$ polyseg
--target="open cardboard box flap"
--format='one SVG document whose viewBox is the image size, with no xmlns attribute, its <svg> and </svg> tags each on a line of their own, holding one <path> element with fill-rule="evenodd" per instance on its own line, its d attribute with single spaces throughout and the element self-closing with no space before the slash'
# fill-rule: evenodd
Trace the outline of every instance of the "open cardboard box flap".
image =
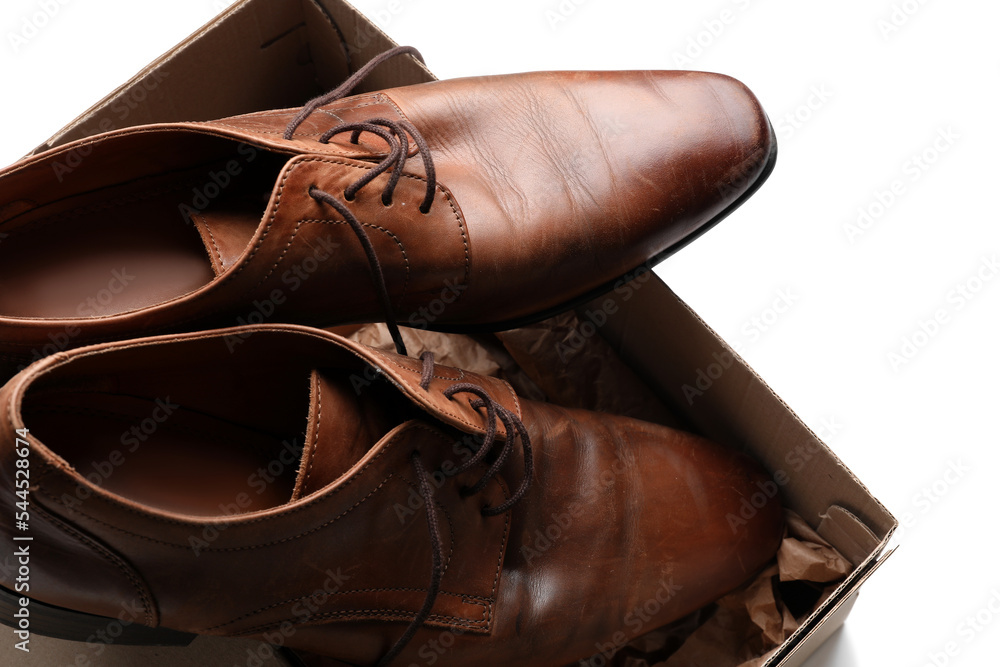
<svg viewBox="0 0 1000 667">
<path fill-rule="evenodd" d="M 257 111 L 295 107 L 334 87 L 362 64 L 397 44 L 347 2 L 317 2 L 313 0 L 247 0 L 237 3 L 115 90 L 34 150 L 35 154 L 80 138 L 125 127 L 163 122 L 210 120 Z M 434 80 L 429 70 L 417 60 L 407 55 L 382 64 L 356 89 L 357 93 Z"/>
<path fill-rule="evenodd" d="M 589 321 L 651 388 L 708 437 L 748 450 L 766 465 L 788 505 L 854 564 L 856 569 L 767 663 L 773 667 L 801 665 L 843 622 L 856 600 L 858 588 L 891 553 L 887 547 L 897 522 L 866 488 L 739 356 L 651 271 L 640 271 L 609 294 L 578 310 L 581 321 Z M 262 110 L 294 107 L 333 87 L 375 55 L 396 44 L 344 0 L 242 0 L 88 110 L 37 149 L 36 153 L 83 137 L 118 128 L 158 122 L 206 120 Z M 435 77 L 418 61 L 408 56 L 392 60 L 376 70 L 357 92 L 430 81 Z"/>
</svg>

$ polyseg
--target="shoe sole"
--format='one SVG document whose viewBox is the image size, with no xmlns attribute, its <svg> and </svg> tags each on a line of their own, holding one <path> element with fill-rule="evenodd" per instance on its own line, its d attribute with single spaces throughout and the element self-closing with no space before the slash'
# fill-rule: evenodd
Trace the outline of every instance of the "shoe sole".
<svg viewBox="0 0 1000 667">
<path fill-rule="evenodd" d="M 737 209 L 757 192 L 773 171 L 777 157 L 777 141 L 774 140 L 763 169 L 755 181 L 735 200 L 724 210 L 705 224 L 676 243 L 626 273 L 560 305 L 527 316 L 489 324 L 428 326 L 429 329 L 449 333 L 484 333 L 504 331 L 530 325 L 578 307 L 652 270 L 652 268 L 697 239 L 707 232 Z M 775 137 L 773 127 L 768 120 L 771 136 Z"/>
<path fill-rule="evenodd" d="M 78 642 L 135 646 L 188 646 L 198 635 L 162 628 L 153 628 L 134 622 L 79 612 L 29 599 L 28 628 L 21 628 L 15 613 L 22 609 L 20 601 L 23 596 L 0 586 L 0 623 L 16 630 L 27 629 L 31 634 Z"/>
<path fill-rule="evenodd" d="M 32 600 L 29 604 L 29 631 L 32 635 L 90 644 L 147 647 L 187 647 L 200 635 L 163 628 L 153 628 L 134 622 L 124 622 L 119 619 L 83 613 Z M 0 586 L 0 623 L 16 630 L 22 629 L 14 615 L 21 607 L 20 598 L 24 597 Z M 288 647 L 274 647 L 291 667 L 308 667 L 309 663 Z M 352 667 L 356 666 L 329 658 L 321 658 L 324 667 Z"/>
</svg>

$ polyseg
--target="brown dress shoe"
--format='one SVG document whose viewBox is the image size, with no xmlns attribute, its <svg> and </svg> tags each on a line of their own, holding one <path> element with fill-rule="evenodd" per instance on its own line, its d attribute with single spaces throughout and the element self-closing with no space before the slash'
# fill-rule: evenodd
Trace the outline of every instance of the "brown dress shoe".
<svg viewBox="0 0 1000 667">
<path fill-rule="evenodd" d="M 153 334 L 278 321 L 323 326 L 382 319 L 443 330 L 502 329 L 546 317 L 605 290 L 665 257 L 733 210 L 765 179 L 775 156 L 775 139 L 758 101 L 741 83 L 721 75 L 696 72 L 546 72 L 440 81 L 343 98 L 383 58 L 414 51 L 402 46 L 371 62 L 337 90 L 300 109 L 261 112 L 210 122 L 169 123 L 129 128 L 73 142 L 19 162 L 0 173 L 0 355 L 19 365 L 74 346 Z"/>
<path fill-rule="evenodd" d="M 504 381 L 383 352 L 307 327 L 265 325 L 255 328 L 175 335 L 82 348 L 35 363 L 0 391 L 0 532 L 4 541 L 30 535 L 30 572 L 30 588 L 21 588 L 14 573 L 0 581 L 3 622 L 17 624 L 18 596 L 30 597 L 31 631 L 82 640 L 111 625 L 123 643 L 184 643 L 194 634 L 252 637 L 361 665 L 425 663 L 432 654 L 436 665 L 560 665 L 579 660 L 690 613 L 738 586 L 773 557 L 782 536 L 782 509 L 777 498 L 759 504 L 767 477 L 757 463 L 697 436 L 637 421 L 521 400 Z M 14 524 L 21 478 L 30 489 L 27 528 Z M 225 339 L 236 334 L 245 342 L 231 354 Z"/>
</svg>

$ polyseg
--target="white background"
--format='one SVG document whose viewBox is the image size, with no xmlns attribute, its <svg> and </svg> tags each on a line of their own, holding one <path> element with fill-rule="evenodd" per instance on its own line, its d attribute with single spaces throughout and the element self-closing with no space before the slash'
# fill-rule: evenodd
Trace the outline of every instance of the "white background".
<svg viewBox="0 0 1000 667">
<path fill-rule="evenodd" d="M 997 122 L 1000 4 L 981 1 L 851 0 L 829 3 L 788 0 L 712 0 L 696 3 L 625 0 L 396 0 L 362 0 L 356 3 L 399 42 L 417 45 L 440 78 L 535 69 L 699 69 L 725 72 L 749 84 L 767 108 L 780 138 L 777 169 L 759 193 L 728 220 L 657 269 L 659 274 L 748 360 L 894 513 L 904 522 L 901 550 L 869 581 L 847 626 L 810 662 L 808 667 L 864 665 L 993 665 L 1000 654 L 1000 614 L 983 610 L 978 632 L 966 619 L 993 604 L 1000 611 L 1000 576 L 996 514 L 1000 444 L 998 433 L 1000 280 L 990 262 L 1000 258 L 1000 225 L 989 201 L 1000 185 Z M 224 8 L 226 0 L 173 0 L 155 3 L 124 0 L 4 0 L 0 13 L 0 163 L 12 162 Z M 59 9 L 33 36 L 15 45 L 11 39 L 46 2 Z M 866 228 L 857 226 L 860 208 L 872 213 Z"/>
</svg>

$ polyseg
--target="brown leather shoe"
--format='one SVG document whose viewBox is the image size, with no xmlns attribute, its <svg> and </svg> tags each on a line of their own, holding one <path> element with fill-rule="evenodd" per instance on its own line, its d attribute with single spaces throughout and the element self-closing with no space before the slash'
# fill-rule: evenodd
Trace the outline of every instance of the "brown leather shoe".
<svg viewBox="0 0 1000 667">
<path fill-rule="evenodd" d="M 0 391 L 0 525 L 3 541 L 30 534 L 30 587 L 17 593 L 31 598 L 32 631 L 83 640 L 122 617 L 131 624 L 114 626 L 125 643 L 185 643 L 192 633 L 260 638 L 355 664 L 423 664 L 432 651 L 437 665 L 563 665 L 672 621 L 714 600 L 743 582 L 774 555 L 782 534 L 782 511 L 777 498 L 759 506 L 767 478 L 760 467 L 743 456 L 686 433 L 637 421 L 521 400 L 504 381 L 378 351 L 307 327 L 265 325 L 256 329 L 186 334 L 82 348 L 35 363 Z M 23 476 L 31 488 L 27 531 L 15 529 L 15 487 Z M 15 573 L 0 580 L 3 620 L 10 624 L 18 607 Z M 241 335 L 246 341 L 231 355 L 225 338 Z"/>
<path fill-rule="evenodd" d="M 388 319 L 412 326 L 451 330 L 483 328 L 501 329 L 543 318 L 611 287 L 694 238 L 739 205 L 766 177 L 775 156 L 775 138 L 756 98 L 739 82 L 721 75 L 696 72 L 549 72 L 450 80 L 343 97 L 382 57 L 366 66 L 336 91 L 300 109 L 261 112 L 210 122 L 173 123 L 129 128 L 80 140 L 26 159 L 0 172 L 0 249 L 0 355 L 21 365 L 69 347 L 160 333 L 279 321 L 323 326 Z M 402 46 L 384 57 L 414 51 Z"/>
</svg>

